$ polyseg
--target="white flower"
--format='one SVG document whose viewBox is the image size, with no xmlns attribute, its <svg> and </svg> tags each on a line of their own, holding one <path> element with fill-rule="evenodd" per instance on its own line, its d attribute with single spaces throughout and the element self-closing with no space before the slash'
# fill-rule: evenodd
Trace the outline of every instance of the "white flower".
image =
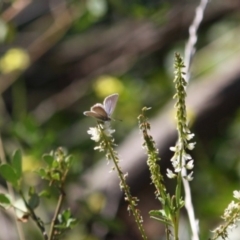
<svg viewBox="0 0 240 240">
<path fill-rule="evenodd" d="M 192 142 L 194 143 L 189 143 L 187 146 L 187 147 L 189 150 L 193 150 L 195 146 L 196 142 Z"/>
<path fill-rule="evenodd" d="M 224 211 L 223 218 L 224 219 L 226 220 L 231 217 L 233 212 L 235 212 L 238 208 L 238 204 L 233 201 L 232 201 Z"/>
<path fill-rule="evenodd" d="M 110 121 L 105 121 L 102 126 L 103 131 L 106 136 L 110 137 L 113 135 L 111 134 L 115 132 L 115 130 L 110 128 Z"/>
<path fill-rule="evenodd" d="M 235 190 L 233 193 L 233 197 L 237 199 L 238 200 L 240 200 L 240 191 Z"/>
<path fill-rule="evenodd" d="M 178 144 L 179 149 L 183 149 L 184 145 L 183 141 L 180 141 Z"/>
<path fill-rule="evenodd" d="M 109 126 L 108 128 L 104 128 L 104 130 L 103 130 L 106 136 L 111 137 L 112 135 L 113 132 L 114 134 L 115 130 L 110 128 Z"/>
<path fill-rule="evenodd" d="M 184 153 L 183 156 L 184 160 L 188 160 L 192 159 L 191 155 L 186 153 Z"/>
<path fill-rule="evenodd" d="M 170 147 L 170 150 L 174 152 L 176 151 L 176 147 Z"/>
<path fill-rule="evenodd" d="M 182 166 L 180 164 L 180 157 L 175 154 L 173 158 L 171 160 L 174 170 L 174 172 L 178 173 L 179 172 L 182 170 Z"/>
<path fill-rule="evenodd" d="M 100 152 L 104 151 L 104 148 L 101 146 L 98 146 L 94 147 L 94 150 L 99 150 Z"/>
<path fill-rule="evenodd" d="M 174 156 L 169 160 L 172 162 L 176 161 L 177 157 L 177 155 L 175 153 Z"/>
<path fill-rule="evenodd" d="M 180 165 L 176 166 L 176 168 L 174 170 L 176 173 L 181 172 L 182 168 L 181 169 Z"/>
<path fill-rule="evenodd" d="M 192 160 L 188 161 L 188 163 L 186 165 L 186 169 L 190 170 L 193 169 L 194 166 L 193 161 L 194 160 Z"/>
<path fill-rule="evenodd" d="M 99 142 L 101 138 L 101 133 L 103 130 L 103 132 L 107 137 L 111 137 L 113 135 L 111 134 L 115 132 L 115 130 L 110 128 L 110 122 L 106 121 L 107 122 L 103 122 L 105 123 L 100 125 L 100 126 L 92 128 L 91 126 L 87 132 L 90 136 L 91 134 L 91 139 L 96 142 Z M 102 128 L 102 131 L 101 130 Z"/>
<path fill-rule="evenodd" d="M 188 141 L 192 139 L 194 136 L 194 134 L 192 132 L 191 134 L 187 134 L 186 137 L 186 138 Z"/>
<path fill-rule="evenodd" d="M 93 129 L 91 126 L 87 132 L 90 136 L 91 134 L 91 139 L 96 142 L 99 142 L 101 135 L 101 130 L 100 132 L 99 128 L 95 127 Z"/>
<path fill-rule="evenodd" d="M 184 178 L 188 181 L 192 181 L 193 179 L 193 175 L 192 177 L 193 173 L 193 170 L 192 172 L 189 173 L 191 174 L 189 174 Z"/>
<path fill-rule="evenodd" d="M 128 173 L 125 173 L 124 176 L 125 180 L 128 176 Z"/>
<path fill-rule="evenodd" d="M 176 177 L 177 175 L 173 173 L 170 169 L 167 169 L 167 175 L 166 173 L 167 177 L 171 179 Z"/>
</svg>

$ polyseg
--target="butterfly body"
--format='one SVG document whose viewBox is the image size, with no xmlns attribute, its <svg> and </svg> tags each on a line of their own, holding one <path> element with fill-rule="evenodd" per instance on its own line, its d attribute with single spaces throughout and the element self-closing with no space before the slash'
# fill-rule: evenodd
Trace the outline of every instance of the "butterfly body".
<svg viewBox="0 0 240 240">
<path fill-rule="evenodd" d="M 120 96 L 116 93 L 105 98 L 103 104 L 98 103 L 92 106 L 90 110 L 91 111 L 86 111 L 85 110 L 84 115 L 91 117 L 93 117 L 101 121 L 109 121 L 111 120 L 111 116 L 115 108 L 116 104 L 118 100 L 118 96 Z"/>
</svg>

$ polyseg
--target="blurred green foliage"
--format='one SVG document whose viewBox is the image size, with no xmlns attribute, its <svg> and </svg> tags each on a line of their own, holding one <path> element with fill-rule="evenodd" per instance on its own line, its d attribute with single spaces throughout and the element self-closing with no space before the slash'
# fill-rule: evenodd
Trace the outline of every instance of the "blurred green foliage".
<svg viewBox="0 0 240 240">
<path fill-rule="evenodd" d="M 87 48 L 92 40 L 96 45 L 102 36 L 108 40 L 107 30 L 114 29 L 117 24 L 126 21 L 125 29 L 131 23 L 150 23 L 156 31 L 169 23 L 170 15 L 179 8 L 178 1 L 132 1 L 92 0 L 82 1 L 70 0 L 64 2 L 72 18 L 68 28 L 54 34 L 46 42 L 42 40 L 46 33 L 51 34 L 49 27 L 62 26 L 56 19 L 62 18 L 63 14 L 55 10 L 63 7 L 46 0 L 41 6 L 29 10 L 27 5 L 17 12 L 15 5 L 18 1 L 0 1 L 0 61 L 1 83 L 0 88 L 2 95 L 0 106 L 1 117 L 0 122 L 2 139 L 8 162 L 12 153 L 19 147 L 22 151 L 22 170 L 25 176 L 24 183 L 41 189 L 42 185 L 30 172 L 42 167 L 41 155 L 59 146 L 66 147 L 75 157 L 67 182 L 67 188 L 85 186 L 81 176 L 101 159 L 102 155 L 92 150 L 94 145 L 86 133 L 88 127 L 95 124 L 95 120 L 84 117 L 82 112 L 88 110 L 97 102 L 101 103 L 108 94 L 117 92 L 121 95 L 113 117 L 122 121 L 112 122 L 116 130 L 116 141 L 119 145 L 137 125 L 137 118 L 143 106 L 151 107 L 150 117 L 156 116 L 171 99 L 174 91 L 172 80 L 173 74 L 173 51 L 182 51 L 187 38 L 187 28 L 178 39 L 175 35 L 164 40 L 170 43 L 158 48 L 157 44 L 122 61 L 128 66 L 124 70 L 104 71 L 99 67 L 96 74 L 90 75 L 95 69 L 95 62 L 103 63 L 102 68 L 107 68 L 109 64 L 119 59 L 113 57 L 111 61 L 104 66 L 105 57 L 114 56 L 115 51 L 121 56 L 132 51 L 133 45 L 129 48 L 110 48 L 122 44 L 135 28 L 130 28 L 126 36 L 117 36 L 111 43 L 107 44 L 108 48 L 103 44 L 98 48 L 93 45 L 91 51 Z M 197 139 L 199 151 L 195 152 L 197 167 L 193 189 L 197 215 L 209 220 L 205 227 L 209 227 L 227 204 L 239 178 L 239 141 L 240 137 L 239 124 L 239 114 L 233 115 L 224 127 L 219 127 L 219 134 L 207 142 Z M 219 63 L 236 55 L 239 51 L 239 14 L 226 14 L 217 18 L 200 29 L 196 55 L 193 62 L 192 79 L 196 81 L 218 67 Z M 119 233 L 125 231 L 125 226 L 119 219 L 114 220 L 101 216 L 101 203 L 97 212 L 90 199 L 79 199 L 75 217 L 79 219 L 80 227 L 64 239 L 98 239 L 94 226 L 100 226 L 111 233 Z M 50 102 L 50 110 L 54 114 L 43 123 L 33 113 L 37 107 L 66 88 L 72 83 L 82 81 L 86 89 L 79 99 L 64 108 L 69 96 L 62 96 L 62 108 L 55 107 L 55 102 Z M 16 186 L 19 170 L 16 155 L 14 167 L 7 164 L 1 167 L 1 173 Z M 78 46 L 69 41 L 77 37 L 84 39 L 95 31 L 91 39 Z M 50 212 L 56 200 L 53 193 L 49 206 L 46 202 L 45 209 Z M 182 1 L 184 8 L 195 7 L 196 1 Z M 29 231 L 40 239 L 38 234 L 31 227 L 25 229 Z M 1 202 L 8 203 L 8 199 L 0 193 Z M 37 57 L 35 50 L 43 51 L 42 55 Z M 57 50 L 62 50 L 62 57 L 57 57 Z M 164 31 L 154 37 L 162 38 Z M 39 46 L 32 51 L 34 45 L 40 42 Z M 104 197 L 96 202 L 104 203 Z M 65 212 L 60 220 L 65 221 Z M 212 201 L 204 201 L 210 196 Z M 102 51 L 104 55 L 96 55 Z M 143 30 L 142 35 L 147 34 Z M 219 206 L 214 208 L 213 204 Z"/>
</svg>

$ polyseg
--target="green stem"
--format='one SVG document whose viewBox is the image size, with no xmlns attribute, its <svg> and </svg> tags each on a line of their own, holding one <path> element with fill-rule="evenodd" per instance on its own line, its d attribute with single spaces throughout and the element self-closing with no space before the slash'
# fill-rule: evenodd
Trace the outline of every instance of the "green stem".
<svg viewBox="0 0 240 240">
<path fill-rule="evenodd" d="M 165 229 L 166 235 L 166 239 L 169 240 L 170 240 L 170 231 L 167 225 Z"/>
<path fill-rule="evenodd" d="M 178 234 L 179 226 L 179 209 L 175 214 L 173 221 L 172 219 L 174 231 L 174 238 L 175 240 L 179 240 Z"/>
<path fill-rule="evenodd" d="M 180 209 L 181 194 L 182 190 L 182 173 L 181 170 L 178 174 L 177 179 L 177 183 L 175 195 L 176 196 L 175 201 L 175 206 L 176 210 L 173 217 L 174 217 L 173 221 L 174 227 L 174 234 L 175 240 L 178 240 L 179 225 Z M 182 163 L 183 149 L 181 149 L 179 154 L 180 162 L 180 166 L 182 166 Z M 181 143 L 180 145 L 182 145 Z M 181 139 L 181 136 L 180 137 Z"/>
<path fill-rule="evenodd" d="M 20 223 L 17 219 L 16 211 L 14 207 L 14 212 L 15 212 L 14 216 L 14 220 L 17 228 L 17 232 L 18 234 L 19 240 L 25 240 L 25 239 L 22 227 L 21 227 Z M 1 135 L 0 138 L 0 158 L 2 161 L 2 163 L 7 163 L 6 161 L 5 154 L 4 150 Z M 14 202 L 15 200 L 15 196 L 14 191 L 12 185 L 7 182 L 6 181 L 8 191 L 11 197 L 12 197 L 12 201 Z"/>
<path fill-rule="evenodd" d="M 52 240 L 53 239 L 55 226 L 58 215 L 61 209 L 61 208 L 65 195 L 63 184 L 65 181 L 66 175 L 67 177 L 68 170 L 66 170 L 61 180 L 62 184 L 60 188 L 60 193 L 61 193 L 59 197 L 56 209 L 53 217 L 51 223 L 49 233 L 49 240 Z"/>
<path fill-rule="evenodd" d="M 49 240 L 52 240 L 54 235 L 54 231 L 57 218 L 58 215 L 61 209 L 61 208 L 65 194 L 63 193 L 61 193 L 59 197 L 56 209 L 53 217 L 51 223 L 49 233 Z"/>
<path fill-rule="evenodd" d="M 135 201 L 130 192 L 129 187 L 126 182 L 123 173 L 120 168 L 118 164 L 118 160 L 115 155 L 114 151 L 113 151 L 111 142 L 110 141 L 107 136 L 105 136 L 104 132 L 101 126 L 100 127 L 101 131 L 103 136 L 104 136 L 104 140 L 106 144 L 106 148 L 108 151 L 112 160 L 113 160 L 115 167 L 116 171 L 117 170 L 119 178 L 120 178 L 120 183 L 125 193 L 126 198 L 125 198 L 129 203 L 129 207 L 134 217 L 136 223 L 138 227 L 140 232 L 143 239 L 146 240 L 148 239 L 146 235 L 145 231 L 142 224 L 142 218 L 139 213 L 139 210 L 134 206 L 136 206 Z"/>
<path fill-rule="evenodd" d="M 37 216 L 32 208 L 30 207 L 25 198 L 24 195 L 20 189 L 19 193 L 23 200 L 25 204 L 25 205 L 30 213 L 30 214 L 32 218 L 35 222 L 42 233 L 43 236 L 45 240 L 48 240 L 48 237 L 45 229 L 43 223 L 39 217 L 37 217 Z"/>
</svg>

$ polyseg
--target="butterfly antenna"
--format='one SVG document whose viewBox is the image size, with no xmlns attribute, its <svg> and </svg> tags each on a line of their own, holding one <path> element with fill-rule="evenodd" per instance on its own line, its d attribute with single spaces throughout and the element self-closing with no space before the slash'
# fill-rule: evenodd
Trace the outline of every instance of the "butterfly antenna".
<svg viewBox="0 0 240 240">
<path fill-rule="evenodd" d="M 111 118 L 111 120 L 116 121 L 122 121 L 120 122 L 124 121 L 121 119 Z"/>
</svg>

